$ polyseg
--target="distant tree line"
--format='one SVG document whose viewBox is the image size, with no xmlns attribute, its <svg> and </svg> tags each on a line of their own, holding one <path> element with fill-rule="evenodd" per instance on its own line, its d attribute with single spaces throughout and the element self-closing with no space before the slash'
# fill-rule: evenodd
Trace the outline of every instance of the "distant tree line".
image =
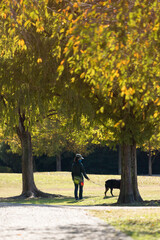
<svg viewBox="0 0 160 240">
<path fill-rule="evenodd" d="M 84 163 L 87 173 L 94 174 L 119 174 L 119 164 L 118 157 L 119 159 L 118 146 L 116 150 L 109 149 L 111 148 L 98 145 L 95 145 L 92 152 L 88 155 L 84 155 Z M 9 145 L 4 143 L 4 142 L 0 144 L 0 172 L 7 172 L 20 173 L 22 172 L 21 161 L 21 156 L 12 152 Z M 33 156 L 34 162 L 34 172 L 44 172 L 57 171 L 56 156 L 48 156 L 44 154 L 40 156 Z M 141 150 L 142 149 L 137 149 L 137 171 L 139 175 L 149 175 L 149 153 Z M 61 171 L 71 171 L 71 167 L 74 157 L 74 153 L 70 151 L 64 151 L 61 155 Z M 152 174 L 160 174 L 160 151 L 153 158 L 152 170 Z"/>
</svg>

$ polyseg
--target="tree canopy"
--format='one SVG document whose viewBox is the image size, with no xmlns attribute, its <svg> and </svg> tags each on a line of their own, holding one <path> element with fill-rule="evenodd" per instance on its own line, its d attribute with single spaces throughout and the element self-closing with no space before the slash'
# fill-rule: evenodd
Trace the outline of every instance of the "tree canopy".
<svg viewBox="0 0 160 240">
<path fill-rule="evenodd" d="M 70 36 L 66 45 L 64 52 L 70 68 L 70 72 L 72 76 L 70 86 L 75 85 L 78 80 L 87 85 L 90 90 L 88 97 L 91 99 L 95 97 L 95 104 L 98 109 L 96 113 L 103 122 L 107 122 L 110 117 L 114 123 L 114 128 L 112 129 L 120 141 L 132 141 L 133 138 L 138 143 L 142 142 L 152 134 L 153 127 L 159 118 L 160 95 L 159 74 L 159 40 L 158 36 L 159 32 L 159 3 L 156 1 L 144 1 L 142 5 L 139 1 L 87 1 L 87 3 L 78 2 L 77 5 L 73 4 L 73 8 L 77 7 L 79 13 L 77 16 L 72 14 L 67 19 L 70 23 L 70 32 L 65 34 Z M 59 68 L 60 74 L 63 68 Z M 81 79 L 76 79 L 78 75 Z"/>
<path fill-rule="evenodd" d="M 151 137 L 159 120 L 160 94 L 159 55 L 159 40 L 158 36 L 160 32 L 159 22 L 160 12 L 160 3 L 156 1 L 143 1 L 143 3 L 137 0 L 133 1 L 107 1 L 78 1 L 70 6 L 70 11 L 64 11 L 64 18 L 71 27 L 66 33 L 68 41 L 64 50 L 65 57 L 59 68 L 59 76 L 63 73 L 65 60 L 68 63 L 71 76 L 70 86 L 76 86 L 78 81 L 88 89 L 81 88 L 81 94 L 91 102 L 95 110 L 94 118 L 106 124 L 109 118 L 112 121 L 111 128 L 117 141 L 122 144 L 122 183 L 119 202 L 133 202 L 142 200 L 138 191 L 137 184 L 136 161 L 136 143 L 141 144 L 147 139 Z"/>
</svg>

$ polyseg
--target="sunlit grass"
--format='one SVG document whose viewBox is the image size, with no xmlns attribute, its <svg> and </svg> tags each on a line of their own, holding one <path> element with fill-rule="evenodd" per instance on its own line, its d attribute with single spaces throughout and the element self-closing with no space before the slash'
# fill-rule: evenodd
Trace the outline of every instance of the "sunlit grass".
<svg viewBox="0 0 160 240">
<path fill-rule="evenodd" d="M 136 240 L 156 240 L 160 239 L 160 208 L 135 209 L 133 208 L 131 209 L 113 209 L 105 211 L 93 211 L 91 212 L 93 215 L 102 219 L 108 223 L 112 225 L 117 229 L 121 230 L 122 231 Z"/>
<path fill-rule="evenodd" d="M 104 189 L 105 191 L 104 185 L 106 180 L 112 178 L 120 179 L 120 176 L 112 175 L 99 175 L 89 174 L 91 181 L 85 180 L 84 191 L 84 197 L 83 201 L 75 201 L 73 195 L 74 197 L 74 188 L 70 172 L 46 172 L 44 173 L 35 173 L 34 175 L 36 184 L 38 188 L 42 191 L 59 195 L 63 195 L 63 198 L 51 199 L 42 199 L 24 200 L 29 203 L 31 201 L 36 203 L 40 203 L 51 204 L 84 205 L 107 205 L 116 203 L 118 198 L 119 192 L 118 188 L 113 190 L 114 196 L 113 198 L 108 190 L 107 199 L 104 199 Z M 3 198 L 11 197 L 20 194 L 22 189 L 22 178 L 21 174 L 1 173 L 0 176 L 0 197 Z M 153 200 L 160 200 L 160 177 L 138 176 L 139 191 L 143 199 L 148 201 Z"/>
</svg>

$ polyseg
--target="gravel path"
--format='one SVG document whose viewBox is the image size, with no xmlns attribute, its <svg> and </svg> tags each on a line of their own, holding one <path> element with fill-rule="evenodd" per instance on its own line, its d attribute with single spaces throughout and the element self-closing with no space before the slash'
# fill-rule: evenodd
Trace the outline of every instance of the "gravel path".
<svg viewBox="0 0 160 240">
<path fill-rule="evenodd" d="M 87 213 L 83 208 L 70 207 L 64 206 L 47 206 L 25 205 L 4 203 L 0 203 L 0 239 L 5 240 L 50 240 L 48 239 L 57 240 L 66 240 L 70 239 L 79 240 L 88 240 L 92 239 L 101 240 L 131 240 L 131 238 L 126 236 L 122 233 L 116 230 L 112 227 L 108 225 L 103 221 L 89 215 Z"/>
</svg>

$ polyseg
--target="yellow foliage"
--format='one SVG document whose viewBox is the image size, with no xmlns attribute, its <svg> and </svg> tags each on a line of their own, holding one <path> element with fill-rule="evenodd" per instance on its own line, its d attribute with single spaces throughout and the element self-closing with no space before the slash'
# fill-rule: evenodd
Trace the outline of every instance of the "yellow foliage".
<svg viewBox="0 0 160 240">
<path fill-rule="evenodd" d="M 43 32 L 44 31 L 44 27 L 42 26 L 36 29 L 38 30 L 35 31 L 39 32 Z"/>
<path fill-rule="evenodd" d="M 65 47 L 63 52 L 64 54 L 68 51 L 68 47 Z"/>
<path fill-rule="evenodd" d="M 64 65 L 63 64 L 65 61 L 65 59 L 63 59 L 60 64 L 60 65 Z"/>
<path fill-rule="evenodd" d="M 103 31 L 103 26 L 101 24 L 99 27 L 99 33 L 100 35 Z"/>
<path fill-rule="evenodd" d="M 158 112 L 155 112 L 154 114 L 154 118 L 156 118 L 158 116 Z"/>
<path fill-rule="evenodd" d="M 124 86 L 121 88 L 121 92 L 126 92 L 127 89 L 126 86 Z"/>
<path fill-rule="evenodd" d="M 154 101 L 155 105 L 159 100 L 159 98 L 158 98 Z"/>
<path fill-rule="evenodd" d="M 22 47 L 23 47 L 25 43 L 23 39 L 21 39 L 18 41 L 18 45 Z"/>
<path fill-rule="evenodd" d="M 78 46 L 73 46 L 74 55 L 75 54 L 76 54 L 78 50 Z"/>
<path fill-rule="evenodd" d="M 160 24 L 158 23 L 153 27 L 153 31 L 157 31 L 159 28 Z"/>
<path fill-rule="evenodd" d="M 78 8 L 78 4 L 76 3 L 74 3 L 73 6 L 74 8 Z"/>
<path fill-rule="evenodd" d="M 134 89 L 130 87 L 128 90 L 128 92 L 131 96 L 132 95 L 135 93 L 135 89 Z"/>
<path fill-rule="evenodd" d="M 73 44 L 75 45 L 79 45 L 80 43 L 80 41 L 77 41 Z"/>
<path fill-rule="evenodd" d="M 104 111 L 104 107 L 102 106 L 99 111 L 101 112 L 99 113 L 103 113 Z"/>
<path fill-rule="evenodd" d="M 71 82 L 74 83 L 75 82 L 75 78 L 73 78 L 75 77 L 71 78 Z"/>
<path fill-rule="evenodd" d="M 80 78 L 84 78 L 85 76 L 85 72 L 83 72 L 80 76 Z"/>
<path fill-rule="evenodd" d="M 74 28 L 69 28 L 66 33 L 66 36 L 71 34 L 73 32 Z"/>
<path fill-rule="evenodd" d="M 37 63 L 41 63 L 42 61 L 41 57 L 40 59 L 39 57 L 37 60 Z"/>
<path fill-rule="evenodd" d="M 71 21 L 73 17 L 73 15 L 71 13 L 68 18 L 69 21 Z"/>
<path fill-rule="evenodd" d="M 127 97 L 131 96 L 135 93 L 135 89 L 131 88 L 131 86 L 128 90 L 126 86 L 123 86 L 121 89 L 121 96 L 122 96 L 126 95 Z"/>
<path fill-rule="evenodd" d="M 120 121 L 118 122 L 114 125 L 114 127 L 118 127 L 120 125 Z"/>
<path fill-rule="evenodd" d="M 116 45 L 115 49 L 118 50 L 119 49 L 119 45 Z"/>
<path fill-rule="evenodd" d="M 6 13 L 3 13 L 1 14 L 2 18 L 6 19 L 7 16 Z"/>
</svg>

